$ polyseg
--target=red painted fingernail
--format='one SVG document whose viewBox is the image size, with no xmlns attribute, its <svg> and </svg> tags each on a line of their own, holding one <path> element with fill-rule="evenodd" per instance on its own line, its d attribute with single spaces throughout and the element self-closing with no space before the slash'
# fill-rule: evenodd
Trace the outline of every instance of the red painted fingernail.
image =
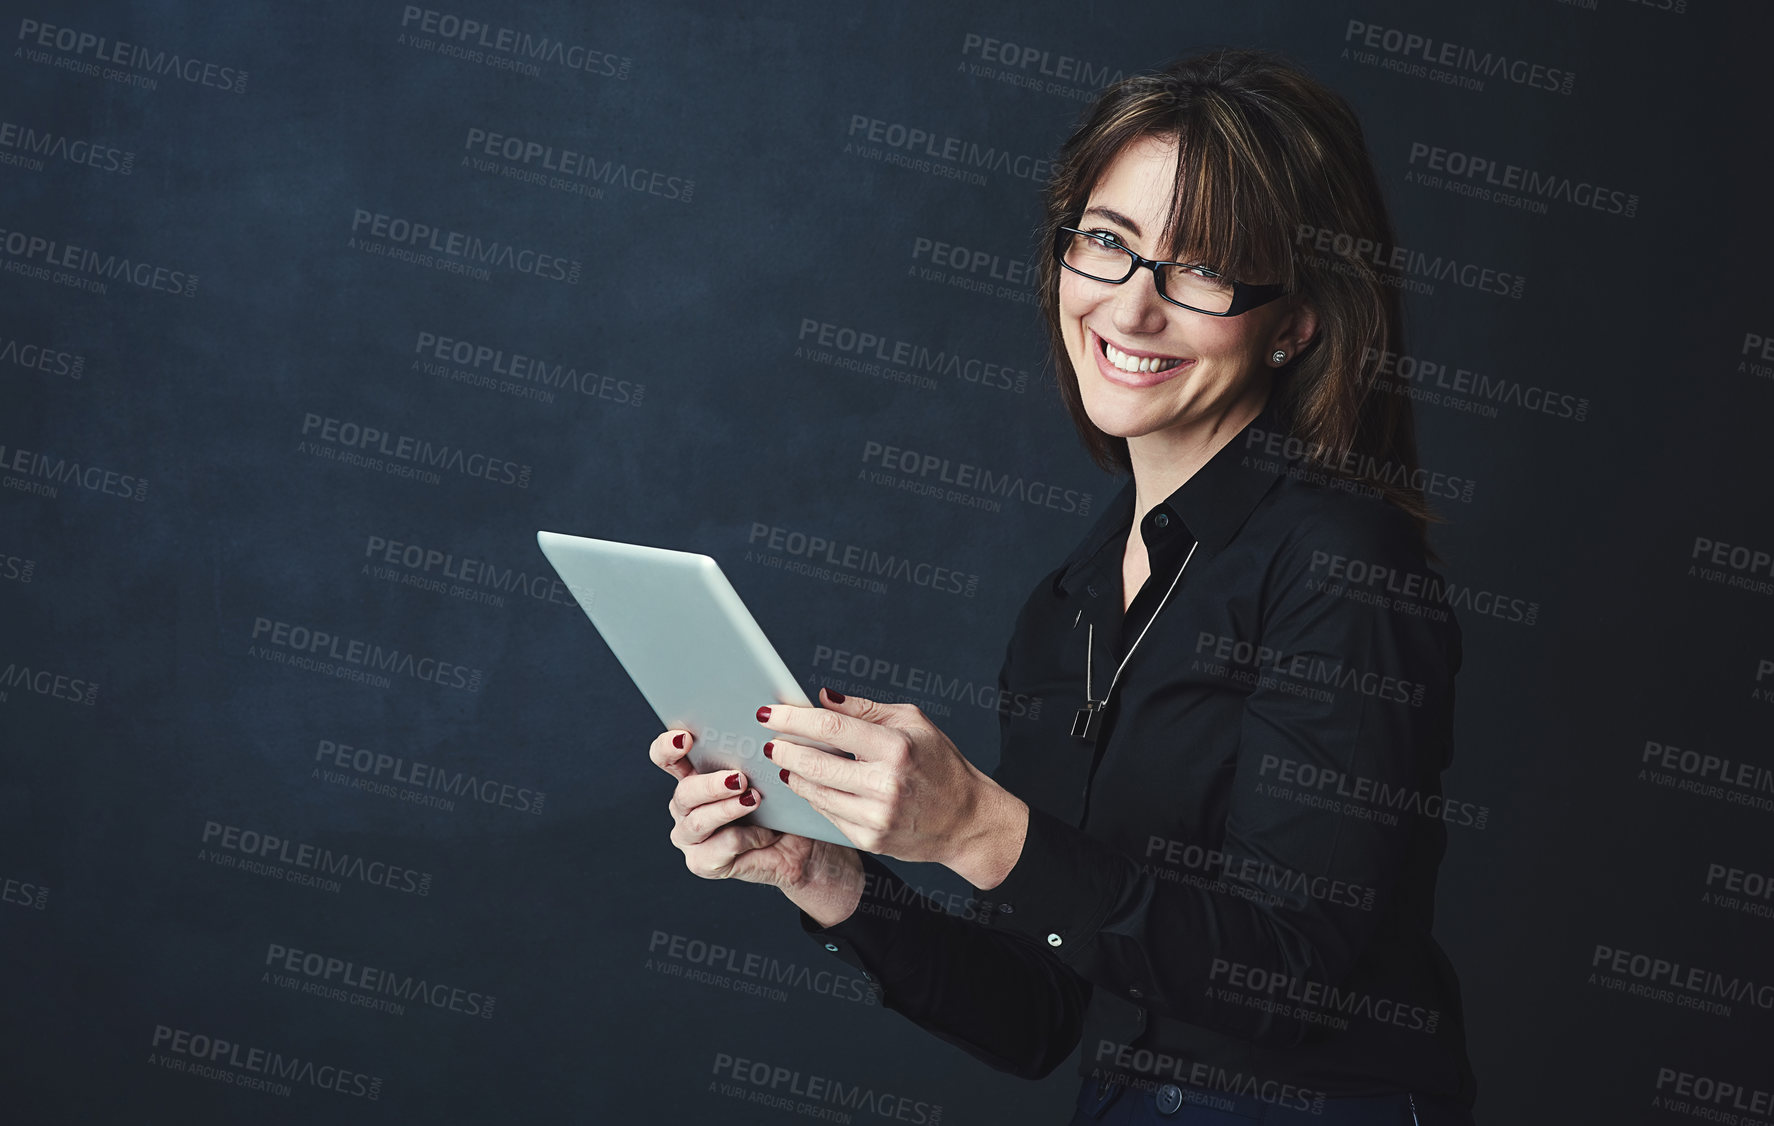
<svg viewBox="0 0 1774 1126">
<path fill-rule="evenodd" d="M 789 782 L 789 771 L 785 768 L 780 770 L 781 781 L 785 784 Z"/>
<path fill-rule="evenodd" d="M 725 780 L 725 784 L 727 788 L 736 790 L 741 788 L 739 780 L 740 776 L 737 772 L 728 776 Z"/>
<path fill-rule="evenodd" d="M 756 805 L 758 800 L 756 792 L 749 790 L 740 796 L 740 801 L 742 805 L 750 807 Z"/>
<path fill-rule="evenodd" d="M 672 743 L 675 748 L 683 749 L 685 745 L 685 736 L 682 732 L 673 737 Z"/>
<path fill-rule="evenodd" d="M 769 741 L 764 744 L 762 749 L 763 753 L 766 758 L 773 758 L 773 741 Z"/>
<path fill-rule="evenodd" d="M 764 723 L 769 720 L 771 713 L 771 708 L 768 706 L 761 706 L 756 713 L 757 722 Z"/>
<path fill-rule="evenodd" d="M 830 699 L 835 703 L 843 703 L 846 699 L 845 695 L 826 686 L 825 691 Z"/>
</svg>

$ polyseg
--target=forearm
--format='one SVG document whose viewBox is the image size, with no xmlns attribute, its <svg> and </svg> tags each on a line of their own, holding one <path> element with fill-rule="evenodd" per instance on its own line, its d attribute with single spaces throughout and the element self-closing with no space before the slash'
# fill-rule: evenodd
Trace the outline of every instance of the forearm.
<svg viewBox="0 0 1774 1126">
<path fill-rule="evenodd" d="M 969 800 L 971 808 L 962 832 L 957 834 L 950 855 L 942 862 L 978 890 L 995 889 L 1014 868 L 1021 854 L 1029 823 L 1029 807 L 984 773 L 974 770 L 974 786 Z"/>
</svg>

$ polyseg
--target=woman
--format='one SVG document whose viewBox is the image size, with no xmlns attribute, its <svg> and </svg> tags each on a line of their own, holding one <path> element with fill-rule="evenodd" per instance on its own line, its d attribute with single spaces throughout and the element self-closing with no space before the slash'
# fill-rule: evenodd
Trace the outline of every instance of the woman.
<svg viewBox="0 0 1774 1126">
<path fill-rule="evenodd" d="M 1430 565 L 1408 396 L 1374 361 L 1400 345 L 1396 281 L 1381 268 L 1392 233 L 1358 123 L 1344 100 L 1270 55 L 1225 50 L 1112 86 L 1064 146 L 1048 191 L 1042 298 L 1063 398 L 1093 458 L 1132 479 L 1070 556 L 1039 583 L 1019 614 L 999 683 L 1005 694 L 1043 701 L 1038 719 L 1001 712 L 1002 756 L 995 778 L 976 770 L 916 707 L 823 694 L 823 708 L 760 707 L 759 721 L 780 735 L 765 749 L 786 780 L 858 845 L 847 849 L 734 822 L 760 800 L 743 775 L 696 775 L 685 759 L 690 733 L 665 731 L 649 753 L 677 779 L 671 837 L 697 875 L 774 884 L 801 909 L 803 928 L 879 985 L 883 1003 L 998 1069 L 1040 1078 L 1077 1050 L 1086 1076 L 1073 1121 L 1466 1123 L 1473 1095 L 1456 976 L 1429 934 L 1446 820 L 1466 816 L 1440 799 L 1439 776 L 1449 757 L 1460 634 Z M 989 908 L 958 918 L 916 895 L 871 854 L 944 864 L 985 894 Z M 854 761 L 807 747 L 812 739 L 844 748 Z"/>
</svg>

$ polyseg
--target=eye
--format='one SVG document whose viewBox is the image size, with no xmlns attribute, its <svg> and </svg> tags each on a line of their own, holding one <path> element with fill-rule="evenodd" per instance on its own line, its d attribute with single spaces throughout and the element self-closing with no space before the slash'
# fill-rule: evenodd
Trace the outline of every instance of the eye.
<svg viewBox="0 0 1774 1126">
<path fill-rule="evenodd" d="M 1106 246 L 1114 248 L 1126 249 L 1125 244 L 1121 242 L 1115 232 L 1104 229 L 1097 229 L 1085 232 L 1090 236 Z"/>
</svg>

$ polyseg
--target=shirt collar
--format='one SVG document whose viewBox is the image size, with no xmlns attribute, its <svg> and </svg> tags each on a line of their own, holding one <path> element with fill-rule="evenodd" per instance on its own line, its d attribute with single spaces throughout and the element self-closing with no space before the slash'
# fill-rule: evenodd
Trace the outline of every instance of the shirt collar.
<svg viewBox="0 0 1774 1126">
<path fill-rule="evenodd" d="M 1224 445 L 1198 471 L 1148 513 L 1143 523 L 1149 542 L 1160 517 L 1183 524 L 1177 531 L 1186 539 L 1192 537 L 1206 553 L 1213 554 L 1228 544 L 1280 474 L 1276 470 L 1298 458 L 1297 444 L 1283 441 L 1273 391 L 1264 407 L 1246 428 Z M 1054 587 L 1068 595 L 1084 582 L 1088 563 L 1131 527 L 1136 485 L 1130 477 L 1087 535 L 1062 564 Z"/>
</svg>

